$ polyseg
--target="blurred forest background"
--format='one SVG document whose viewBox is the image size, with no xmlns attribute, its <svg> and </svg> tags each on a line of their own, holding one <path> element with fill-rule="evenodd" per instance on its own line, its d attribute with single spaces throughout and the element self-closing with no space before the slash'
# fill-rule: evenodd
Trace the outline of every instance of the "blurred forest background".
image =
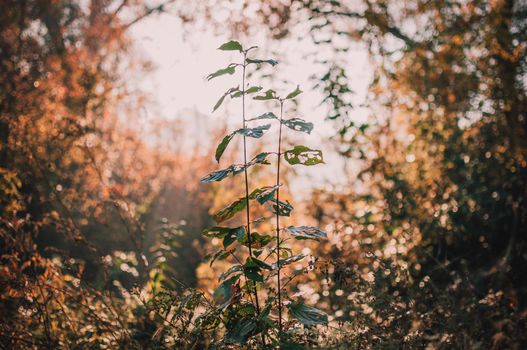
<svg viewBox="0 0 527 350">
<path fill-rule="evenodd" d="M 170 84 L 191 94 L 202 106 L 194 110 L 170 111 L 180 117 L 167 116 L 155 96 L 163 92 L 140 85 L 156 72 L 156 58 L 141 51 L 140 25 L 172 21 L 195 50 L 205 56 L 226 39 L 234 38 L 276 58 L 285 72 L 292 66 L 294 78 L 258 73 L 264 81 L 306 81 L 302 86 L 318 107 L 316 116 L 310 116 L 309 100 L 301 100 L 297 109 L 323 129 L 318 142 L 330 153 L 324 176 L 287 173 L 285 178 L 301 195 L 292 195 L 291 201 L 301 208 L 303 218 L 327 229 L 329 239 L 318 246 L 305 246 L 323 262 L 323 268 L 310 271 L 292 291 L 331 315 L 323 348 L 442 349 L 527 349 L 527 0 L 450 1 L 342 0 L 161 1 L 135 0 L 1 0 L 0 13 L 0 348 L 205 348 L 215 335 L 183 325 L 163 331 L 162 306 L 156 296 L 168 291 L 181 298 L 212 291 L 221 265 L 211 268 L 202 260 L 215 243 L 204 240 L 200 232 L 212 224 L 210 213 L 238 194 L 236 179 L 224 186 L 201 185 L 198 178 L 214 167 L 213 149 L 230 123 L 224 117 L 202 113 L 199 108 L 210 111 L 216 95 L 188 84 L 188 77 L 172 77 Z M 199 80 L 222 62 L 211 62 L 197 69 Z M 365 84 L 357 84 L 357 66 L 368 74 Z M 185 306 L 182 313 L 199 313 L 201 305 Z M 209 35 L 207 44 L 192 38 Z M 265 170 L 255 175 L 260 179 L 270 176 Z"/>
</svg>

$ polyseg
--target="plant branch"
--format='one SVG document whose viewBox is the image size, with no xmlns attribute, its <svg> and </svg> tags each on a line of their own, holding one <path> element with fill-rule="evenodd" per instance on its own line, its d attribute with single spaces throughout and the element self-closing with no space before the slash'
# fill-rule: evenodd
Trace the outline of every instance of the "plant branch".
<svg viewBox="0 0 527 350">
<path fill-rule="evenodd" d="M 247 166 L 247 146 L 246 137 L 244 134 L 243 139 L 243 146 L 244 168 L 245 187 L 246 203 L 246 211 L 247 231 L 247 235 L 249 254 L 251 258 L 253 257 L 252 246 L 251 234 L 251 230 L 249 191 L 248 175 Z M 247 128 L 247 124 L 245 114 L 245 85 L 246 65 L 247 51 L 243 52 L 243 57 L 242 90 L 242 110 L 243 128 Z M 255 303 L 258 316 L 260 314 L 260 307 L 258 297 L 258 293 L 255 284 L 254 289 Z"/>
<path fill-rule="evenodd" d="M 276 249 L 277 263 L 277 279 L 278 301 L 279 327 L 279 334 L 281 335 L 283 330 L 282 319 L 282 311 L 281 288 L 281 278 L 280 255 L 280 215 L 279 210 L 276 210 L 276 237 L 277 245 Z M 280 100 L 280 114 L 278 144 L 277 159 L 277 163 L 276 186 L 277 186 L 276 197 L 277 203 L 280 203 L 280 175 L 281 153 L 282 126 L 283 112 L 283 100 Z"/>
</svg>

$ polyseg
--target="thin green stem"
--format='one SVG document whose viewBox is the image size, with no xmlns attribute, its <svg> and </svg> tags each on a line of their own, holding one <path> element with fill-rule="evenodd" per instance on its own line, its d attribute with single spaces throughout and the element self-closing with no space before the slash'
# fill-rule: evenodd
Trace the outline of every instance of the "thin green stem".
<svg viewBox="0 0 527 350">
<path fill-rule="evenodd" d="M 279 334 L 281 335 L 283 330 L 282 319 L 281 281 L 280 251 L 280 217 L 279 210 L 276 210 L 276 239 L 277 245 L 276 249 L 277 263 L 277 279 L 278 301 L 279 327 Z M 278 140 L 277 163 L 276 184 L 277 188 L 276 195 L 276 203 L 277 209 L 279 208 L 280 194 L 280 175 L 281 153 L 282 130 L 283 108 L 283 102 L 284 101 L 280 100 L 280 109 L 279 132 Z"/>
<path fill-rule="evenodd" d="M 233 252 L 229 251 L 229 252 L 231 255 L 236 261 L 240 266 L 244 264 L 242 262 Z M 247 284 L 248 280 L 249 280 L 244 270 L 243 272 L 243 276 L 245 280 L 245 284 Z M 253 305 L 254 303 L 251 293 L 248 293 L 249 297 L 250 300 Z"/>
<path fill-rule="evenodd" d="M 246 137 L 244 134 L 243 139 L 243 145 L 244 167 L 245 186 L 246 202 L 246 211 L 247 231 L 247 235 L 249 255 L 252 259 L 253 256 L 252 247 L 250 219 L 250 210 L 249 191 L 249 187 L 247 165 L 247 146 Z M 243 63 L 242 86 L 242 110 L 243 128 L 247 128 L 247 124 L 245 114 L 245 86 L 246 64 L 247 52 L 244 52 Z M 255 304 L 258 316 L 260 314 L 260 308 L 257 289 L 255 284 L 254 288 Z"/>
</svg>

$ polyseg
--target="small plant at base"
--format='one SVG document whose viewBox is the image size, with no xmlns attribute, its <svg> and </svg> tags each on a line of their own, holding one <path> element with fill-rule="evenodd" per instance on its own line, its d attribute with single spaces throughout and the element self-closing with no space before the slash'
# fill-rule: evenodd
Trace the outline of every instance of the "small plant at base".
<svg viewBox="0 0 527 350">
<path fill-rule="evenodd" d="M 245 211 L 245 225 L 237 227 L 214 226 L 204 231 L 203 235 L 223 240 L 223 248 L 209 257 L 211 266 L 217 260 L 224 260 L 231 257 L 236 263 L 221 275 L 219 279 L 220 284 L 212 294 L 217 308 L 221 310 L 221 321 L 225 328 L 225 335 L 219 342 L 223 344 L 254 345 L 273 348 L 285 346 L 291 342 L 285 320 L 284 299 L 289 299 L 287 307 L 289 318 L 287 324 L 291 329 L 298 323 L 308 327 L 327 323 L 328 318 L 325 313 L 300 301 L 292 301 L 285 291 L 286 284 L 293 279 L 294 274 L 285 285 L 282 280 L 282 268 L 306 258 L 304 254 L 292 255 L 292 250 L 284 245 L 291 238 L 299 240 L 318 240 L 326 238 L 326 233 L 318 228 L 309 226 L 298 226 L 280 227 L 280 218 L 290 216 L 293 208 L 289 202 L 280 200 L 280 177 L 282 156 L 290 165 L 304 165 L 309 166 L 323 163 L 322 151 L 299 145 L 282 152 L 282 137 L 283 125 L 292 130 L 310 134 L 313 128 L 313 124 L 299 118 L 283 119 L 284 103 L 295 98 L 303 92 L 298 87 L 282 99 L 272 88 L 262 92 L 262 87 L 245 84 L 247 66 L 266 64 L 275 66 L 278 61 L 249 58 L 248 53 L 256 47 L 244 49 L 239 42 L 230 41 L 218 47 L 221 51 L 239 51 L 243 58 L 242 63 L 233 63 L 207 76 L 208 80 L 227 74 L 233 75 L 238 67 L 242 69 L 241 86 L 230 88 L 220 98 L 212 110 L 218 109 L 227 97 L 242 99 L 242 128 L 236 130 L 223 138 L 216 150 L 215 157 L 218 162 L 232 139 L 238 134 L 243 136 L 243 164 L 234 164 L 224 169 L 214 171 L 200 179 L 205 183 L 218 181 L 244 172 L 245 196 L 238 199 L 215 214 L 215 221 L 219 224 L 231 218 L 239 212 Z M 271 120 L 279 125 L 277 152 L 261 152 L 248 161 L 247 150 L 247 138 L 260 138 L 271 128 L 271 124 L 248 127 L 248 123 L 263 120 Z M 273 154 L 277 156 L 276 165 L 276 181 L 273 185 L 250 190 L 248 171 L 254 165 L 271 164 L 268 159 Z M 276 220 L 276 226 L 274 236 L 252 232 L 251 227 L 260 224 L 261 220 L 251 221 L 250 206 L 255 200 L 260 205 L 269 204 Z M 275 101 L 279 103 L 280 111 L 278 118 L 272 111 L 251 119 L 246 119 L 246 105 L 245 96 L 255 94 L 254 101 Z M 266 297 L 264 305 L 260 305 L 259 290 L 265 292 Z M 249 252 L 244 261 L 242 251 L 238 248 L 246 246 Z M 278 317 L 271 315 L 272 309 L 277 309 Z M 272 256 L 277 257 L 273 263 L 267 262 Z M 276 275 L 276 287 L 273 286 L 273 279 Z M 287 233 L 292 237 L 282 238 Z M 269 245 L 275 241 L 274 247 Z"/>
</svg>

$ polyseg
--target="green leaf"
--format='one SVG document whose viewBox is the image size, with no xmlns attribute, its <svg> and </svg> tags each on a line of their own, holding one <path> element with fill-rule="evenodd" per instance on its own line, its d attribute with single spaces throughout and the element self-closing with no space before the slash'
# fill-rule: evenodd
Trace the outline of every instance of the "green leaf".
<svg viewBox="0 0 527 350">
<path fill-rule="evenodd" d="M 223 244 L 224 248 L 225 249 L 238 239 L 239 237 L 243 237 L 243 236 L 245 232 L 245 228 L 242 226 L 243 227 L 238 227 L 230 230 L 228 234 L 224 236 L 223 240 Z"/>
<path fill-rule="evenodd" d="M 226 207 L 217 212 L 214 216 L 215 221 L 218 223 L 222 222 L 231 218 L 237 213 L 245 209 L 246 205 L 247 205 L 247 201 L 245 197 L 243 197 L 238 199 Z"/>
<path fill-rule="evenodd" d="M 213 296 L 214 301 L 222 307 L 226 306 L 232 299 L 236 294 L 236 290 L 232 285 L 237 282 L 241 275 L 237 275 L 230 278 L 221 283 L 214 291 Z"/>
<path fill-rule="evenodd" d="M 278 61 L 277 61 L 273 59 L 261 60 L 263 59 L 253 59 L 247 58 L 246 60 L 247 64 L 261 64 L 266 63 L 272 65 L 270 66 L 274 66 L 278 64 Z"/>
<path fill-rule="evenodd" d="M 216 103 L 213 108 L 213 112 L 219 108 L 223 102 L 225 98 L 228 95 L 226 94 L 225 94 L 221 96 Z"/>
<path fill-rule="evenodd" d="M 259 126 L 252 128 L 243 128 L 239 129 L 224 137 L 218 146 L 215 153 L 215 158 L 218 163 L 222 155 L 232 139 L 236 133 L 240 134 L 247 137 L 260 138 L 266 131 L 270 129 L 271 125 L 267 124 L 265 125 Z M 219 181 L 228 175 L 228 173 L 222 177 L 218 180 L 211 180 L 214 181 Z"/>
<path fill-rule="evenodd" d="M 229 175 L 229 171 L 226 169 L 221 169 L 223 170 L 219 170 L 212 172 L 205 176 L 200 179 L 200 182 L 204 183 L 216 181 L 220 181 Z"/>
<path fill-rule="evenodd" d="M 273 266 L 272 265 L 267 263 L 262 260 L 252 257 L 248 257 L 245 264 L 244 263 L 244 267 L 250 268 L 257 267 L 263 269 L 269 270 L 273 270 Z"/>
<path fill-rule="evenodd" d="M 232 41 L 230 41 L 225 43 L 218 47 L 219 50 L 228 51 L 236 51 L 243 52 L 243 48 L 241 44 L 239 42 L 230 40 Z"/>
<path fill-rule="evenodd" d="M 233 342 L 242 346 L 246 344 L 250 337 L 258 333 L 258 324 L 254 319 L 250 318 L 240 318 L 236 323 L 232 329 L 227 332 L 226 337 L 229 341 Z"/>
<path fill-rule="evenodd" d="M 219 280 L 220 281 L 224 280 L 228 277 L 234 273 L 238 272 L 242 272 L 242 266 L 240 265 L 234 265 L 226 271 L 220 275 Z"/>
<path fill-rule="evenodd" d="M 216 170 L 201 178 L 199 182 L 205 183 L 218 181 L 222 180 L 231 174 L 234 176 L 238 174 L 243 171 L 247 168 L 256 164 L 270 164 L 267 159 L 270 153 L 268 152 L 262 152 L 257 154 L 254 158 L 245 165 L 243 164 L 234 164 L 225 169 Z M 255 192 L 254 196 L 258 195 Z"/>
<path fill-rule="evenodd" d="M 220 181 L 227 177 L 229 174 L 236 175 L 241 172 L 246 168 L 246 166 L 242 164 L 233 164 L 227 168 L 214 171 L 205 176 L 200 179 L 200 182 L 205 183 L 211 182 Z M 247 167 L 251 165 L 253 164 L 248 164 Z"/>
<path fill-rule="evenodd" d="M 307 256 L 303 254 L 299 254 L 299 255 L 290 256 L 290 257 L 284 259 L 280 259 L 279 262 L 279 264 L 280 268 L 287 265 L 294 263 L 301 260 Z M 276 264 L 273 264 L 273 267 L 276 267 Z"/>
<path fill-rule="evenodd" d="M 325 232 L 316 227 L 308 226 L 290 226 L 284 229 L 291 233 L 296 239 L 301 240 L 310 239 L 319 241 L 322 238 L 328 238 Z"/>
<path fill-rule="evenodd" d="M 285 99 L 287 100 L 288 99 L 292 99 L 294 98 L 303 92 L 303 91 L 300 90 L 299 85 L 297 85 L 297 88 L 292 92 L 287 95 Z"/>
<path fill-rule="evenodd" d="M 253 249 L 259 249 L 263 247 L 274 240 L 273 236 L 259 234 L 258 232 L 252 231 L 251 234 L 251 245 Z M 248 238 L 246 233 L 244 229 L 243 235 L 242 236 L 238 236 L 238 242 L 239 242 L 245 246 L 248 246 Z M 257 257 L 256 253 L 255 254 Z"/>
<path fill-rule="evenodd" d="M 266 100 L 277 99 L 277 97 L 275 95 L 275 91 L 271 89 L 268 89 L 263 95 L 259 95 L 254 97 L 253 99 L 256 100 Z"/>
<path fill-rule="evenodd" d="M 315 165 L 320 163 L 324 163 L 323 158 L 322 151 L 318 150 L 313 150 L 305 146 L 300 145 L 293 148 L 293 149 L 289 150 L 284 153 L 285 159 L 289 164 L 293 165 L 300 164 L 308 166 Z"/>
<path fill-rule="evenodd" d="M 213 226 L 215 227 L 213 227 L 209 228 L 202 231 L 202 235 L 206 237 L 213 238 L 219 238 L 223 239 L 232 229 L 233 228 Z"/>
<path fill-rule="evenodd" d="M 297 131 L 304 132 L 308 134 L 310 134 L 313 129 L 313 123 L 305 121 L 305 120 L 298 118 L 290 118 L 292 119 L 283 120 L 282 123 L 291 129 Z"/>
<path fill-rule="evenodd" d="M 267 112 L 257 117 L 247 120 L 247 122 L 256 120 L 267 119 L 278 119 L 274 113 L 270 112 Z"/>
<path fill-rule="evenodd" d="M 276 186 L 269 186 L 261 188 L 261 192 L 256 196 L 256 200 L 261 204 L 263 204 L 268 201 L 274 198 L 274 194 L 275 194 L 279 186 L 275 185 Z"/>
<path fill-rule="evenodd" d="M 245 89 L 245 95 L 246 95 L 258 92 L 258 91 L 262 90 L 262 87 L 258 86 L 251 86 L 253 87 L 249 87 L 246 91 Z M 232 97 L 230 98 L 236 98 L 240 97 L 244 95 L 244 92 L 242 91 L 238 91 L 230 96 Z"/>
<path fill-rule="evenodd" d="M 262 152 L 258 154 L 248 163 L 248 167 L 249 166 L 256 164 L 271 164 L 267 161 L 267 157 L 272 153 L 268 152 Z"/>
<path fill-rule="evenodd" d="M 259 126 L 252 128 L 243 128 L 236 131 L 238 133 L 244 136 L 249 137 L 256 138 L 260 138 L 266 131 L 270 129 L 271 125 L 270 124 L 267 124 Z"/>
<path fill-rule="evenodd" d="M 312 326 L 320 324 L 328 324 L 328 315 L 322 311 L 310 306 L 308 306 L 300 302 L 298 303 L 293 303 L 288 305 L 290 315 L 298 320 L 306 326 Z"/>
<path fill-rule="evenodd" d="M 268 298 L 265 303 L 265 307 L 262 310 L 259 317 L 261 319 L 269 316 L 271 310 L 275 305 L 273 300 L 269 298 Z"/>
<path fill-rule="evenodd" d="M 242 96 L 243 94 L 244 93 L 240 90 L 238 91 L 237 91 L 229 96 L 232 98 L 237 98 Z"/>
<path fill-rule="evenodd" d="M 215 158 L 218 163 L 219 163 L 220 159 L 226 148 L 234 136 L 234 133 L 231 133 L 223 138 L 221 142 L 218 146 L 215 153 Z"/>
<path fill-rule="evenodd" d="M 252 86 L 245 90 L 245 94 L 250 94 L 258 92 L 263 89 L 262 88 L 261 86 Z"/>
<path fill-rule="evenodd" d="M 237 213 L 245 208 L 247 204 L 247 201 L 245 197 L 241 197 L 226 207 L 217 212 L 214 216 L 217 223 L 219 223 L 231 218 Z M 263 164 L 267 164 L 266 157 L 270 154 L 266 152 L 262 152 L 255 157 L 247 166 L 253 165 L 258 163 Z M 254 200 L 261 191 L 261 189 L 254 189 L 249 196 L 249 200 Z"/>
<path fill-rule="evenodd" d="M 235 251 L 235 249 L 232 249 L 229 251 L 220 250 L 215 253 L 215 254 L 211 256 L 207 256 L 205 260 L 206 261 L 207 261 L 209 257 L 211 259 L 210 264 L 211 267 L 216 260 L 223 260 L 228 257 L 231 253 Z"/>
<path fill-rule="evenodd" d="M 277 214 L 281 216 L 290 216 L 290 214 L 293 209 L 292 205 L 287 201 L 286 202 L 278 201 L 277 202 L 276 198 L 273 198 L 269 200 L 273 203 L 274 203 L 272 206 L 274 215 L 275 214 Z"/>
<path fill-rule="evenodd" d="M 263 261 L 253 257 L 248 257 L 244 265 L 243 266 L 243 270 L 246 277 L 251 280 L 257 282 L 263 282 L 264 279 L 261 273 L 262 269 L 272 270 L 274 266 L 268 264 Z"/>
<path fill-rule="evenodd" d="M 262 248 L 263 247 L 274 240 L 274 237 L 269 235 L 261 235 L 257 232 L 252 232 L 251 235 L 251 239 L 252 247 L 258 249 Z"/>
<path fill-rule="evenodd" d="M 236 88 L 231 88 L 224 93 L 216 103 L 214 107 L 213 108 L 213 112 L 219 108 L 222 104 L 226 96 L 227 96 L 239 90 L 239 87 L 234 87 Z"/>
<path fill-rule="evenodd" d="M 209 81 L 215 78 L 226 74 L 233 75 L 235 72 L 236 64 L 231 64 L 225 68 L 217 70 L 217 71 L 208 75 L 206 79 Z"/>
<path fill-rule="evenodd" d="M 260 270 L 262 269 L 252 268 L 248 268 L 243 270 L 246 277 L 250 280 L 257 282 L 263 282 L 264 280 L 263 275 L 261 275 Z"/>
</svg>

